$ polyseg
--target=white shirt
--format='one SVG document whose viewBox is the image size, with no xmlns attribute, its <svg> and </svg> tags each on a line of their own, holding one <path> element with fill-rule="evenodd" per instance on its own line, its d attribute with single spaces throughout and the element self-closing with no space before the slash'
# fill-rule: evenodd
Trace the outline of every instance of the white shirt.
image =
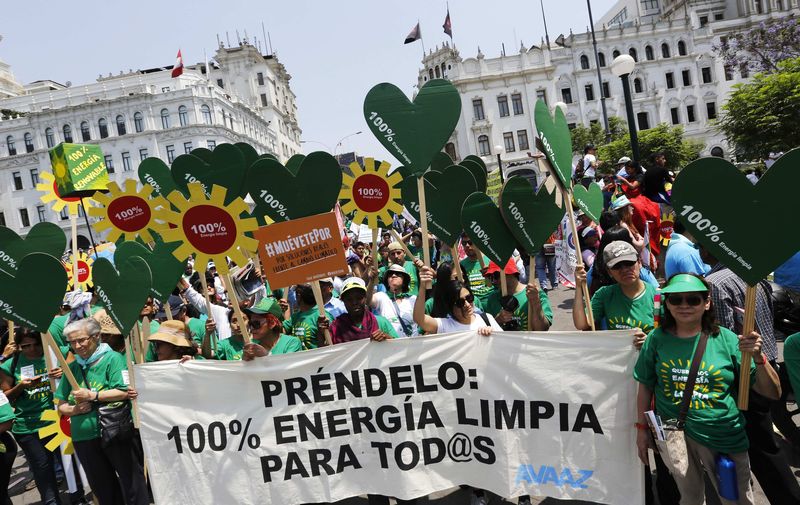
<svg viewBox="0 0 800 505">
<path fill-rule="evenodd" d="M 413 308 L 416 300 L 416 296 L 405 297 L 395 300 L 399 311 L 400 319 L 389 295 L 383 292 L 375 292 L 372 297 L 372 302 L 377 314 L 387 319 L 393 326 L 399 337 L 419 335 L 417 324 L 413 320 Z M 411 335 L 406 335 L 400 320 L 402 317 L 405 326 L 411 330 Z"/>
<path fill-rule="evenodd" d="M 462 324 L 449 316 L 446 318 L 434 318 L 437 323 L 437 334 L 459 332 L 478 329 L 486 326 L 486 324 L 482 317 L 476 314 L 474 314 L 470 325 Z M 502 329 L 491 314 L 485 314 L 489 321 L 491 328 L 496 331 L 503 331 Z"/>
<path fill-rule="evenodd" d="M 584 163 L 584 172 L 583 177 L 585 178 L 590 177 L 594 178 L 595 174 L 595 168 L 593 164 L 596 163 L 596 157 L 591 154 L 586 154 L 583 159 Z"/>
<path fill-rule="evenodd" d="M 228 309 L 219 305 L 211 304 L 212 314 L 209 316 L 215 321 L 217 334 L 219 340 L 224 340 L 230 337 L 232 333 L 228 319 Z M 208 315 L 204 297 L 190 286 L 184 293 L 187 299 L 200 313 Z"/>
<path fill-rule="evenodd" d="M 758 177 L 753 173 L 751 173 L 746 175 L 746 177 L 754 186 L 758 181 Z"/>
</svg>

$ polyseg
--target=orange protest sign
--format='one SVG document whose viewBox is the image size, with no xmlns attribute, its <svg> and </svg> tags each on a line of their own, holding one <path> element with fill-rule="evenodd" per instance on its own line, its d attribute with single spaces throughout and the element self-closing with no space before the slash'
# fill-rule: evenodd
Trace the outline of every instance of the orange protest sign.
<svg viewBox="0 0 800 505">
<path fill-rule="evenodd" d="M 327 277 L 343 274 L 348 271 L 343 247 L 335 214 L 331 212 L 288 221 L 275 223 L 261 227 L 253 235 L 259 242 L 259 252 L 264 272 L 271 286 L 288 286 L 294 284 L 304 284 Z"/>
</svg>

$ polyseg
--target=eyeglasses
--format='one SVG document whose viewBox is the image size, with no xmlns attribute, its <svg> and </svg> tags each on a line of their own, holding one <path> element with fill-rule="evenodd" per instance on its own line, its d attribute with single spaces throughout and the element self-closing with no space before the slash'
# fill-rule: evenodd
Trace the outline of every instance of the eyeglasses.
<svg viewBox="0 0 800 505">
<path fill-rule="evenodd" d="M 462 245 L 471 245 L 474 243 L 470 240 L 466 240 L 462 239 L 461 242 Z"/>
<path fill-rule="evenodd" d="M 251 320 L 249 321 L 248 322 L 248 327 L 251 329 L 257 330 L 261 328 L 264 325 L 265 321 L 257 320 Z"/>
<path fill-rule="evenodd" d="M 637 263 L 636 261 L 621 261 L 610 267 L 610 269 L 615 270 L 617 270 L 633 268 Z"/>
<path fill-rule="evenodd" d="M 669 294 L 667 297 L 667 301 L 672 305 L 677 306 L 685 304 L 691 307 L 695 307 L 700 305 L 705 301 L 705 297 L 698 294 L 685 295 L 677 294 Z"/>
<path fill-rule="evenodd" d="M 78 338 L 71 340 L 67 341 L 70 346 L 74 348 L 77 346 L 81 346 L 81 347 L 85 345 L 89 342 L 92 337 L 87 336 L 87 337 Z"/>
<path fill-rule="evenodd" d="M 460 298 L 455 302 L 455 306 L 459 308 L 463 309 L 467 303 L 472 304 L 474 301 L 474 295 L 470 293 L 466 297 Z"/>
</svg>

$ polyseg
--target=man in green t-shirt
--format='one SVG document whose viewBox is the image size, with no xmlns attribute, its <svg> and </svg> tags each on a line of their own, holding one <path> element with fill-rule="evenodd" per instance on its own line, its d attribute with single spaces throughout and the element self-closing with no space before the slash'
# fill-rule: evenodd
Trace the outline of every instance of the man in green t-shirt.
<svg viewBox="0 0 800 505">
<path fill-rule="evenodd" d="M 256 357 L 297 352 L 303 350 L 301 339 L 281 333 L 282 327 L 280 320 L 283 314 L 279 303 L 275 298 L 268 297 L 262 299 L 255 305 L 244 310 L 248 326 L 253 342 L 242 346 L 242 357 L 243 361 L 249 361 Z M 236 344 L 231 342 L 232 347 L 236 348 Z"/>
<path fill-rule="evenodd" d="M 504 299 L 501 294 L 501 275 L 500 268 L 492 261 L 485 275 L 490 278 L 494 288 L 493 292 L 488 296 L 485 306 L 486 312 L 492 314 L 499 324 L 507 331 L 547 331 L 551 325 L 553 316 L 547 295 L 544 291 L 538 288 L 536 281 L 526 286 L 519 282 L 520 274 L 513 257 L 505 265 L 506 286 L 508 294 Z M 529 311 L 533 316 L 529 321 Z"/>
<path fill-rule="evenodd" d="M 423 265 L 423 261 L 418 258 L 413 258 L 413 262 L 406 259 L 406 254 L 399 242 L 393 242 L 388 246 L 389 254 L 389 266 L 379 268 L 378 278 L 383 279 L 386 271 L 391 264 L 396 264 L 403 267 L 410 277 L 409 290 L 408 292 L 409 296 L 417 296 L 419 289 L 419 280 L 417 268 Z"/>
<path fill-rule="evenodd" d="M 465 283 L 469 283 L 470 289 L 474 296 L 478 298 L 484 307 L 489 295 L 493 292 L 493 287 L 487 283 L 483 272 L 485 269 L 484 262 L 489 260 L 483 260 L 480 252 L 474 245 L 469 237 L 462 235 L 460 242 L 467 257 L 463 259 L 460 263 Z"/>
<path fill-rule="evenodd" d="M 317 320 L 319 313 L 311 286 L 307 284 L 303 284 L 295 286 L 295 294 L 299 310 L 291 315 L 290 319 L 283 322 L 283 328 L 286 333 L 294 336 L 301 340 L 304 349 L 316 349 L 319 345 L 320 341 L 324 341 L 324 336 L 318 334 L 317 327 Z M 325 315 L 329 320 L 333 320 L 332 316 L 326 310 Z"/>
</svg>

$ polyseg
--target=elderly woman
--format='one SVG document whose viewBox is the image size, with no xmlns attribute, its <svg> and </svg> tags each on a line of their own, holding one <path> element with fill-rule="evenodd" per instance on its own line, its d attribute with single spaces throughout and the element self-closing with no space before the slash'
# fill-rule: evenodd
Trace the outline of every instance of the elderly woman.
<svg viewBox="0 0 800 505">
<path fill-rule="evenodd" d="M 775 401 L 781 396 L 778 376 L 761 353 L 761 336 L 754 332 L 746 336 L 737 335 L 715 323 L 708 286 L 704 280 L 692 274 L 679 274 L 672 277 L 662 292 L 666 295 L 663 325 L 649 335 L 642 348 L 634 370 L 634 377 L 639 383 L 637 399 L 638 429 L 637 445 L 640 459 L 646 464 L 648 459 L 647 451 L 652 443 L 644 412 L 651 409 L 651 401 L 654 394 L 656 411 L 664 422 L 677 420 L 695 352 L 701 356 L 685 419 L 685 438 L 687 450 L 688 470 L 685 476 L 673 475 L 681 494 L 680 505 L 704 504 L 704 471 L 719 492 L 716 475 L 716 459 L 726 454 L 735 464 L 739 500 L 722 499 L 722 503 L 754 504 L 750 481 L 750 465 L 747 451 L 749 444 L 745 429 L 745 418 L 735 404 L 742 351 L 752 353 L 751 384 L 754 391 Z"/>
<path fill-rule="evenodd" d="M 82 464 L 94 494 L 102 505 L 149 505 L 149 499 L 142 466 L 133 441 L 133 430 L 122 430 L 112 438 L 104 437 L 100 427 L 100 409 L 127 408 L 129 416 L 128 386 L 125 356 L 111 350 L 110 345 L 100 342 L 101 326 L 95 319 L 87 318 L 70 323 L 64 329 L 65 338 L 75 356 L 75 360 L 69 366 L 80 387 L 74 390 L 68 380 L 61 381 L 55 395 L 59 413 L 70 418 L 73 444 Z"/>
</svg>

